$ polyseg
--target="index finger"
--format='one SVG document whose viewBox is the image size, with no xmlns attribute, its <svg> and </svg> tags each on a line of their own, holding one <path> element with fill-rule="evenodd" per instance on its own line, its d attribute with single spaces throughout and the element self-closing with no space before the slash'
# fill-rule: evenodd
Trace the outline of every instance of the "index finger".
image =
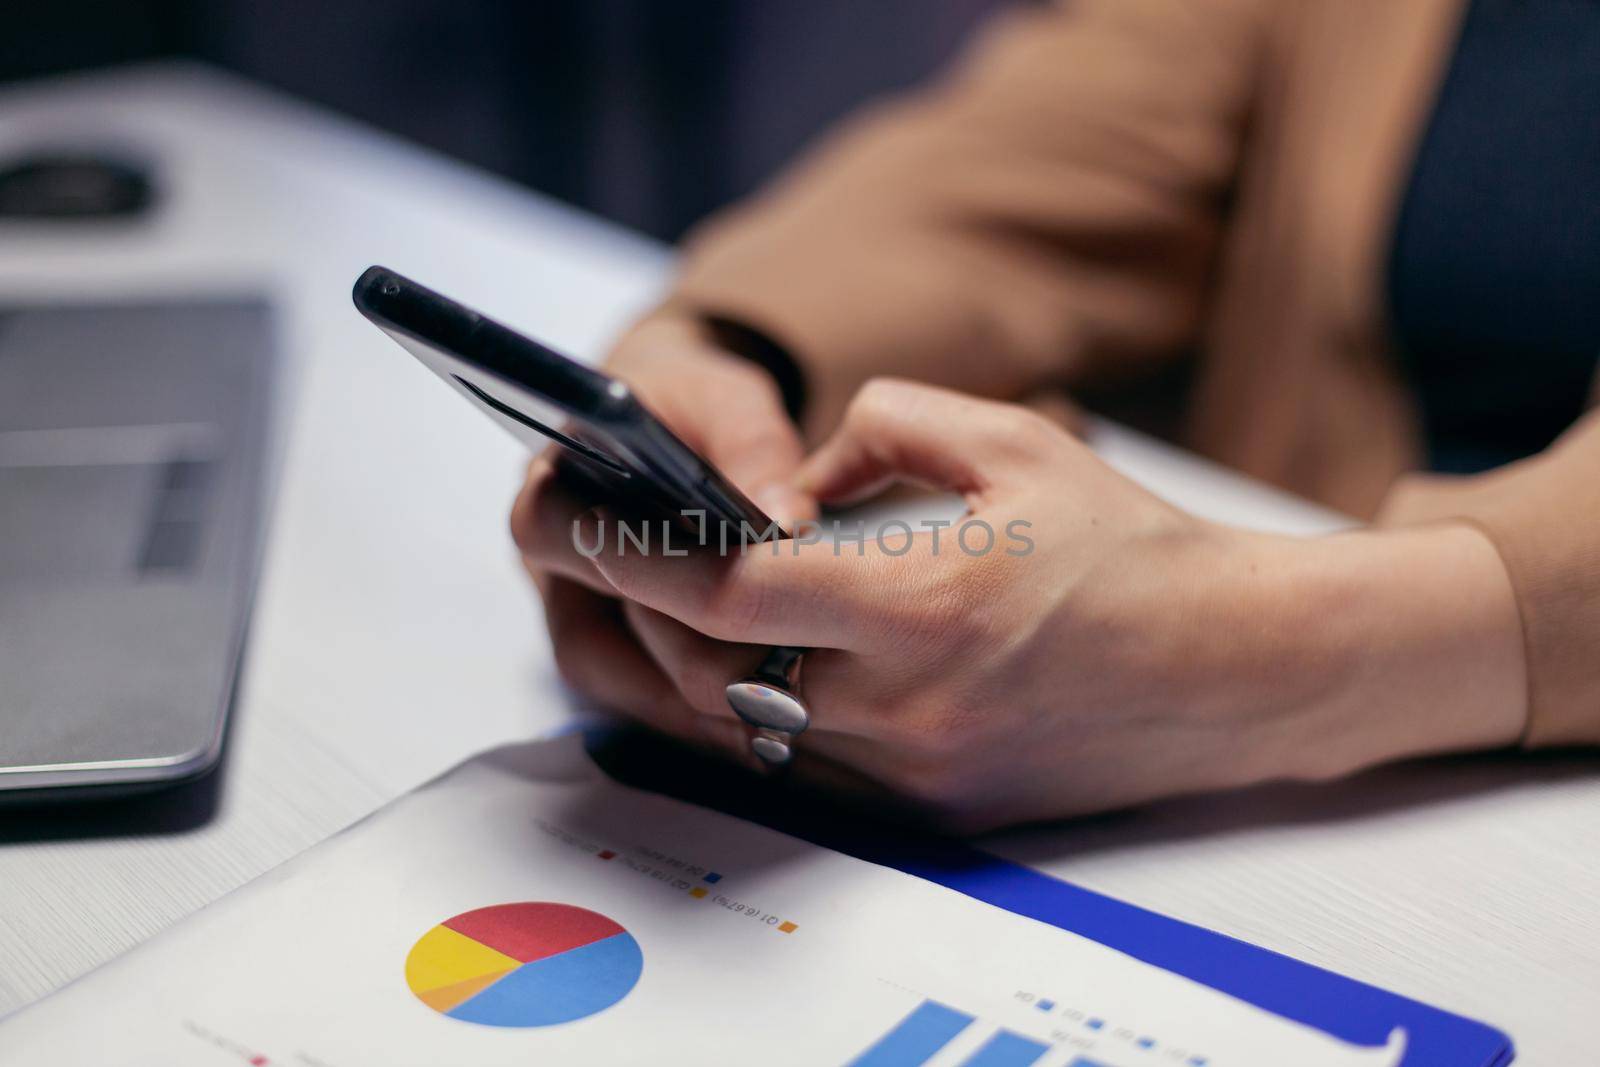
<svg viewBox="0 0 1600 1067">
<path fill-rule="evenodd" d="M 873 545 L 794 540 L 728 547 L 728 555 L 720 555 L 715 536 L 711 548 L 681 556 L 660 551 L 647 555 L 617 527 L 617 517 L 595 510 L 578 520 L 577 535 L 584 555 L 598 547 L 590 560 L 620 595 L 672 617 L 710 637 L 733 642 L 839 648 L 864 651 L 882 648 L 894 639 L 896 607 L 915 597 L 939 563 L 923 539 L 913 537 L 906 553 L 892 556 Z"/>
</svg>

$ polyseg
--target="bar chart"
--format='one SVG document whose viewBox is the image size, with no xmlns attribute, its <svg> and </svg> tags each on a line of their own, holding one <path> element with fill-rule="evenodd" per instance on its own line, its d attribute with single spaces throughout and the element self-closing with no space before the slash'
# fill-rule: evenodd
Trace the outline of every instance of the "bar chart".
<svg viewBox="0 0 1600 1067">
<path fill-rule="evenodd" d="M 930 999 L 923 1001 L 892 1028 L 852 1061 L 849 1067 L 923 1067 L 973 1025 L 982 1025 L 974 1015 Z M 960 1062 L 960 1067 L 1030 1067 L 1042 1059 L 1052 1048 L 1049 1043 L 1000 1027 Z M 1066 1067 L 1113 1067 L 1109 1064 L 1077 1055 Z"/>
</svg>

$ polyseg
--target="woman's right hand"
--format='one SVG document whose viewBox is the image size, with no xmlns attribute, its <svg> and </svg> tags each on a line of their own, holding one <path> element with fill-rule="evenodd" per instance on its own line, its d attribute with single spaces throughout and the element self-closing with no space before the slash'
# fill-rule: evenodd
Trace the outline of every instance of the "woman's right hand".
<svg viewBox="0 0 1600 1067">
<path fill-rule="evenodd" d="M 557 667 L 566 683 L 587 701 L 640 718 L 673 735 L 735 753 L 744 753 L 743 736 L 738 724 L 698 714 L 636 638 L 616 594 L 591 561 L 576 551 L 571 535 L 573 521 L 596 502 L 575 499 L 555 477 L 553 448 L 533 459 L 511 513 L 511 531 L 542 599 Z M 776 522 L 785 526 L 816 516 L 816 503 L 793 486 L 804 452 L 799 432 L 787 415 L 775 380 L 757 364 L 716 347 L 697 320 L 665 311 L 641 323 L 622 338 L 606 362 L 606 370 L 620 379 L 688 444 L 719 469 Z M 752 668 L 764 650 L 749 648 Z"/>
</svg>

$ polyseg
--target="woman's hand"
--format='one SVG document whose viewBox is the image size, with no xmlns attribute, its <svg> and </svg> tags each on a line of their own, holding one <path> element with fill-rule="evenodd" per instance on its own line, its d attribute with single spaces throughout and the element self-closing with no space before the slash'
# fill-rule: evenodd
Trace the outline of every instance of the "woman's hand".
<svg viewBox="0 0 1600 1067">
<path fill-rule="evenodd" d="M 1503 744 L 1518 736 L 1523 712 L 1520 633 L 1507 577 L 1488 539 L 1465 525 L 1353 534 L 1310 540 L 1256 535 L 1204 522 L 1168 506 L 1102 464 L 1078 440 L 1022 409 L 901 382 L 878 381 L 863 389 L 838 433 L 805 464 L 796 484 L 824 502 L 849 502 L 902 478 L 959 491 L 969 505 L 968 525 L 840 544 L 787 542 L 754 546 L 728 557 L 618 554 L 614 531 L 591 564 L 603 585 L 625 598 L 622 611 L 681 705 L 720 728 L 689 727 L 680 710 L 661 715 L 659 695 L 641 693 L 629 709 L 675 733 L 692 732 L 742 754 L 747 734 L 727 707 L 722 687 L 749 672 L 769 644 L 808 646 L 801 683 L 814 723 L 797 741 L 796 774 L 901 800 L 960 831 L 1127 805 L 1160 796 L 1244 785 L 1274 778 L 1321 779 L 1415 753 Z M 591 546 L 606 517 L 590 512 L 573 531 Z"/>
<path fill-rule="evenodd" d="M 773 518 L 786 525 L 815 514 L 814 500 L 794 487 L 794 477 L 803 457 L 803 447 L 772 378 L 758 366 L 714 346 L 694 320 L 660 314 L 637 327 L 620 342 L 607 362 L 608 371 L 628 382 L 633 391 L 685 441 L 713 463 Z M 691 739 L 727 741 L 735 727 L 694 714 L 629 631 L 612 588 L 572 546 L 571 521 L 588 506 L 565 492 L 554 476 L 553 456 L 549 451 L 533 460 L 511 515 L 511 531 L 542 597 L 556 662 L 566 682 L 587 699 L 616 710 L 648 709 L 653 721 Z"/>
</svg>

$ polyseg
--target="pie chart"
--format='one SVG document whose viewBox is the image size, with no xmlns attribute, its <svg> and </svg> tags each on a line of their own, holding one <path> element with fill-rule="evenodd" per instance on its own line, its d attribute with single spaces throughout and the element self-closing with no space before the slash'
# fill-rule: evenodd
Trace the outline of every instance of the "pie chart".
<svg viewBox="0 0 1600 1067">
<path fill-rule="evenodd" d="M 445 920 L 424 933 L 412 947 L 405 962 L 405 979 L 413 994 L 431 1009 L 453 1019 L 496 1027 L 541 1027 L 570 1022 L 594 1014 L 620 1001 L 638 983 L 644 960 L 638 943 L 624 927 L 604 915 L 577 906 L 552 902 L 518 902 L 478 908 Z"/>
</svg>

